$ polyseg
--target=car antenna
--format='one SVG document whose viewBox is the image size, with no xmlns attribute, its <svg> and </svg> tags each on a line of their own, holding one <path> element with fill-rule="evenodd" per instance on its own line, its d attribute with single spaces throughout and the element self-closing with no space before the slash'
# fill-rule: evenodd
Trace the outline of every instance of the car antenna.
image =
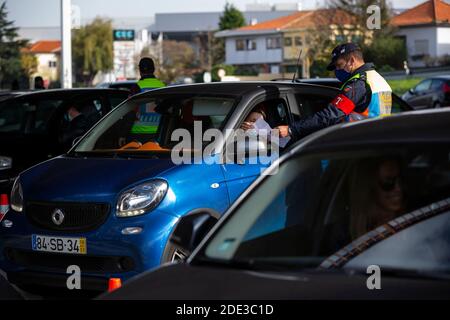
<svg viewBox="0 0 450 320">
<path fill-rule="evenodd" d="M 302 53 L 302 50 L 304 49 L 301 49 L 299 54 L 297 62 L 296 67 L 292 81 L 294 83 L 295 83 L 296 77 L 299 67 L 301 57 Z"/>
</svg>

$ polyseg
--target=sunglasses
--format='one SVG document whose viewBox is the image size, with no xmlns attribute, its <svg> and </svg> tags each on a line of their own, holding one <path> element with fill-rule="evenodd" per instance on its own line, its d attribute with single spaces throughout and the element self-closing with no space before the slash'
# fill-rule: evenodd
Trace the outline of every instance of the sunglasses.
<svg viewBox="0 0 450 320">
<path fill-rule="evenodd" d="M 401 187 L 402 183 L 402 180 L 400 176 L 395 177 L 389 178 L 383 181 L 379 181 L 379 185 L 382 190 L 386 192 L 388 192 L 394 190 L 397 184 Z"/>
</svg>

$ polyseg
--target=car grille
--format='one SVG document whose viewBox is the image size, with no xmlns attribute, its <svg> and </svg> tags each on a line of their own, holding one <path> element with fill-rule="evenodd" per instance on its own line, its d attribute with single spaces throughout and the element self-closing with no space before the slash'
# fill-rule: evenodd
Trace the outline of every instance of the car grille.
<svg viewBox="0 0 450 320">
<path fill-rule="evenodd" d="M 25 209 L 27 217 L 31 224 L 42 229 L 54 231 L 77 232 L 83 232 L 93 230 L 97 228 L 104 223 L 108 216 L 110 208 L 109 204 L 95 203 L 56 203 L 28 202 Z M 59 225 L 52 217 L 57 210 L 64 215 L 64 219 L 59 214 Z"/>
<path fill-rule="evenodd" d="M 130 257 L 99 256 L 83 255 L 76 255 L 39 252 L 24 250 L 9 248 L 5 248 L 4 253 L 5 257 L 10 261 L 22 267 L 33 268 L 47 268 L 59 271 L 66 272 L 67 267 L 71 265 L 76 265 L 84 272 L 103 273 L 107 272 L 112 273 L 118 273 L 132 271 L 135 267 L 134 260 Z"/>
</svg>

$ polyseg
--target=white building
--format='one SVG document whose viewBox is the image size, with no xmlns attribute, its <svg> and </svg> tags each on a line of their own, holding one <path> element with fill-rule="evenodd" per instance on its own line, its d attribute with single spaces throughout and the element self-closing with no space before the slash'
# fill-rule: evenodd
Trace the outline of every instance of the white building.
<svg viewBox="0 0 450 320">
<path fill-rule="evenodd" d="M 440 0 L 430 0 L 403 12 L 392 19 L 392 24 L 398 28 L 396 35 L 405 39 L 408 55 L 408 62 L 410 67 L 421 67 L 441 64 L 440 58 L 446 55 L 450 55 L 450 4 Z"/>
</svg>

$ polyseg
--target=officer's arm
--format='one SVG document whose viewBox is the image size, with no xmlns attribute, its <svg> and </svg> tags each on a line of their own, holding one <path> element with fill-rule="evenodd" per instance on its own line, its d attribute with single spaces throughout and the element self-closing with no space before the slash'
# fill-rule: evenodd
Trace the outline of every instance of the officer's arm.
<svg viewBox="0 0 450 320">
<path fill-rule="evenodd" d="M 364 98 L 366 92 L 365 83 L 362 81 L 354 81 L 354 82 L 347 84 L 336 98 L 323 109 L 305 118 L 295 122 L 290 127 L 292 136 L 297 139 L 301 138 L 307 135 L 319 130 L 341 122 L 345 119 L 346 116 L 353 112 L 356 106 L 359 105 Z"/>
</svg>

